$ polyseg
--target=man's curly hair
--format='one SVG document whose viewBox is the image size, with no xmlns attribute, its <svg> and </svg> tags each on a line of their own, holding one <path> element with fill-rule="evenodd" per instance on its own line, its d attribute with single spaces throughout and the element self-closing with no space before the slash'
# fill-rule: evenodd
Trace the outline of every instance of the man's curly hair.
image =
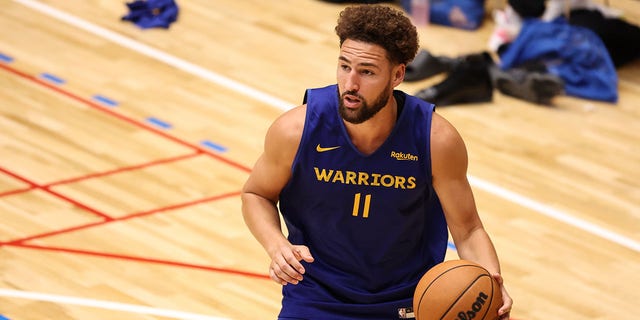
<svg viewBox="0 0 640 320">
<path fill-rule="evenodd" d="M 378 45 L 384 48 L 387 52 L 389 60 L 394 63 L 398 63 L 407 64 L 412 61 L 417 53 L 419 46 L 418 36 L 416 28 L 411 22 L 409 18 L 400 11 L 384 5 L 362 5 L 347 7 L 341 12 L 335 29 L 336 33 L 340 39 L 340 47 L 346 39 L 370 43 Z"/>
</svg>

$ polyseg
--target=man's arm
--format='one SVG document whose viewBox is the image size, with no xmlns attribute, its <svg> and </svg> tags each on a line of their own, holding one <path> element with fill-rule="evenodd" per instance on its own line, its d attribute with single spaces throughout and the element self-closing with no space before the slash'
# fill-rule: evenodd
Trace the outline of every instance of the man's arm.
<svg viewBox="0 0 640 320">
<path fill-rule="evenodd" d="M 278 118 L 271 126 L 266 134 L 263 153 L 258 159 L 251 173 L 242 190 L 242 213 L 246 224 L 254 236 L 263 247 L 272 260 L 269 270 L 270 275 L 273 280 L 284 285 L 291 283 L 295 284 L 302 279 L 304 269 L 299 261 L 304 260 L 311 263 L 313 259 L 306 246 L 294 246 L 287 240 L 282 231 L 279 213 L 276 205 L 281 191 L 289 180 L 291 173 L 291 166 L 300 142 L 305 117 L 306 107 L 300 106 L 289 111 Z"/>
<path fill-rule="evenodd" d="M 511 308 L 512 301 L 502 284 L 502 280 L 500 276 L 500 266 L 496 251 L 490 238 L 484 228 L 478 213 L 470 184 L 467 177 L 468 158 L 466 148 L 461 137 L 455 128 L 445 119 L 439 115 L 434 113 L 432 121 L 431 153 L 432 159 L 433 185 L 443 207 L 448 226 L 460 258 L 476 262 L 488 269 L 491 274 L 495 275 L 502 288 L 504 303 L 500 310 L 501 318 L 508 318 L 508 312 Z"/>
</svg>

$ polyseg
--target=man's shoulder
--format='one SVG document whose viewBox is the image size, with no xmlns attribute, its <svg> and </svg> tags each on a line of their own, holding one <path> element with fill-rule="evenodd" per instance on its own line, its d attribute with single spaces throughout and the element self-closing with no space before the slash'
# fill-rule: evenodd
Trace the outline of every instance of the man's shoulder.
<svg viewBox="0 0 640 320">
<path fill-rule="evenodd" d="M 436 153 L 453 148 L 457 150 L 460 146 L 464 148 L 464 143 L 462 138 L 457 129 L 446 119 L 442 116 L 434 112 L 432 117 L 431 134 L 431 150 Z"/>
<path fill-rule="evenodd" d="M 287 111 L 282 114 L 276 119 L 272 125 L 272 129 L 274 129 L 284 133 L 289 133 L 302 132 L 306 115 L 307 104 L 302 104 L 291 109 Z"/>
<path fill-rule="evenodd" d="M 301 139 L 304 125 L 306 109 L 306 105 L 300 105 L 285 112 L 278 117 L 270 126 L 266 135 L 265 142 L 265 151 L 270 150 L 272 154 L 278 154 L 289 162 L 293 161 L 294 156 Z"/>
</svg>

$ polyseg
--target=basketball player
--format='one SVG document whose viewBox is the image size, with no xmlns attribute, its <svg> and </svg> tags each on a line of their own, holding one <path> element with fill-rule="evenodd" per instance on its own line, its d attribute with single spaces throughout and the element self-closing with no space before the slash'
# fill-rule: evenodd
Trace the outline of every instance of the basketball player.
<svg viewBox="0 0 640 320">
<path fill-rule="evenodd" d="M 397 319 L 411 309 L 413 292 L 421 276 L 430 268 L 444 259 L 447 247 L 448 225 L 461 258 L 478 262 L 491 272 L 501 285 L 504 303 L 499 312 L 504 320 L 508 317 L 512 302 L 503 285 L 496 251 L 480 220 L 466 175 L 467 155 L 462 139 L 452 125 L 434 111 L 433 105 L 394 89 L 402 82 L 406 66 L 414 57 L 418 49 L 417 30 L 402 12 L 382 5 L 364 5 L 346 8 L 340 15 L 336 29 L 340 42 L 336 85 L 307 90 L 303 104 L 285 113 L 274 122 L 266 134 L 264 152 L 259 158 L 242 191 L 242 211 L 246 224 L 271 258 L 269 273 L 273 280 L 283 285 L 283 299 L 279 319 Z M 279 211 L 287 224 L 288 238 L 282 234 Z"/>
</svg>

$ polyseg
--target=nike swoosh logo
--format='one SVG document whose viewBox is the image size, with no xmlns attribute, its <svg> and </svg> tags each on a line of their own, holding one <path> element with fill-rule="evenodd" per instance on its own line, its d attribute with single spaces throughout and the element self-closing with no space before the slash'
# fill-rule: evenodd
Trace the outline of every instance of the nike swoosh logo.
<svg viewBox="0 0 640 320">
<path fill-rule="evenodd" d="M 322 153 L 320 152 L 324 152 L 334 150 L 340 148 L 340 146 L 328 147 L 321 147 L 321 146 L 319 143 L 316 147 L 316 151 Z"/>
</svg>

